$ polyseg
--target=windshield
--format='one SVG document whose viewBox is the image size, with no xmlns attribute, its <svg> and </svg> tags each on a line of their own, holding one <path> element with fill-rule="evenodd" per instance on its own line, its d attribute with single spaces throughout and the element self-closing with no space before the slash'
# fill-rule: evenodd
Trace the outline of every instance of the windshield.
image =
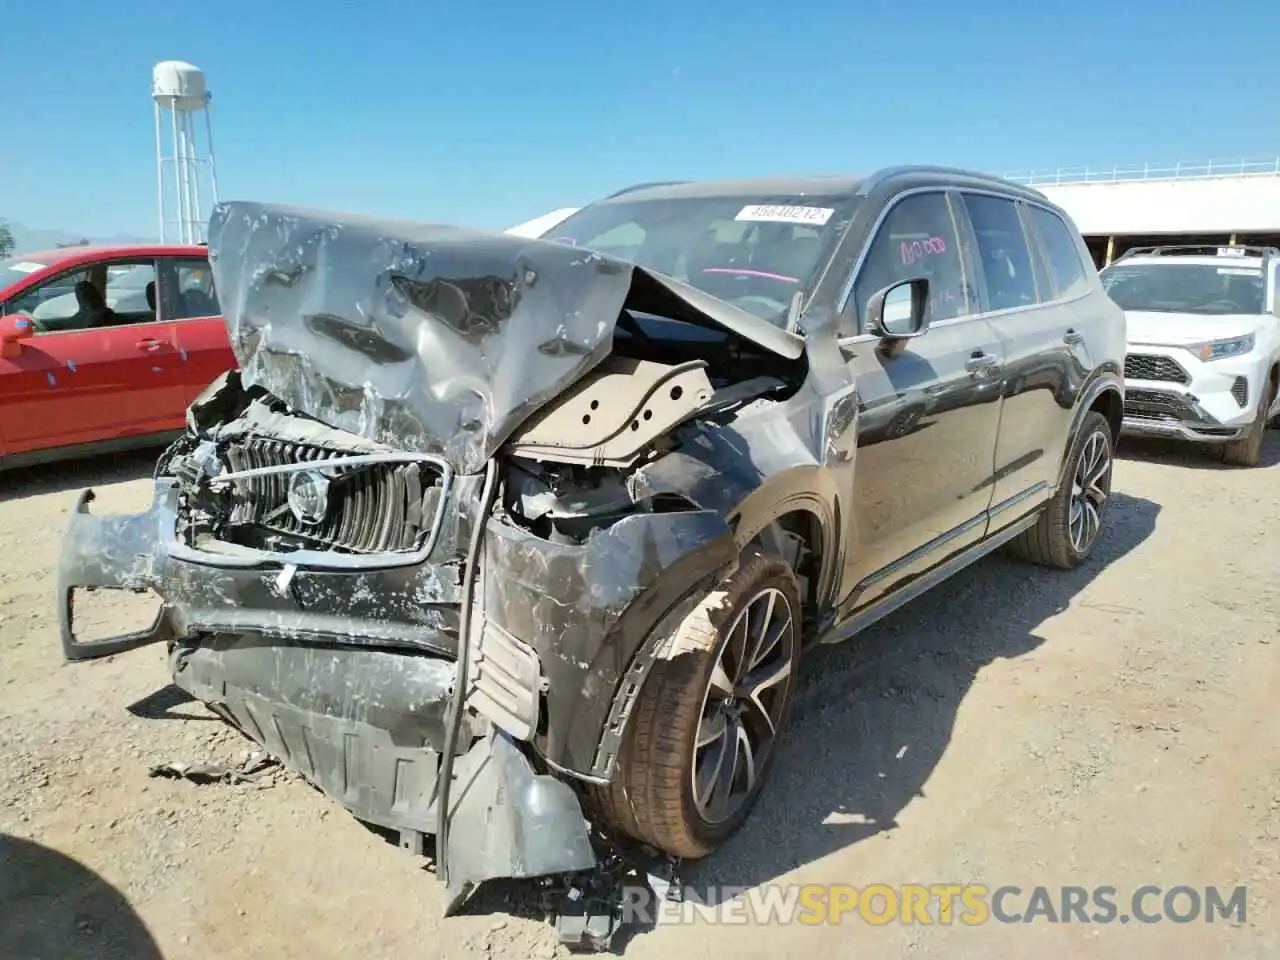
<svg viewBox="0 0 1280 960">
<path fill-rule="evenodd" d="M 25 279 L 31 274 L 45 268 L 47 264 L 20 257 L 0 260 L 0 292 Z"/>
<path fill-rule="evenodd" d="M 590 248 L 667 275 L 781 326 L 797 290 L 809 290 L 845 225 L 853 203 L 848 196 L 809 196 L 740 196 L 604 202 L 586 207 L 547 232 L 545 239 Z"/>
<path fill-rule="evenodd" d="M 1212 315 L 1237 314 L 1260 314 L 1264 312 L 1265 288 L 1260 267 L 1197 263 L 1116 264 L 1099 273 L 1103 287 L 1114 302 L 1124 310 Z"/>
</svg>

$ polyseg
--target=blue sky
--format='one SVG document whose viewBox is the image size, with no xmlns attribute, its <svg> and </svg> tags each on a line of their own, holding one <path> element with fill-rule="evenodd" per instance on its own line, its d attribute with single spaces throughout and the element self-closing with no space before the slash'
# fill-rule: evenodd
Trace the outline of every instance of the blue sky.
<svg viewBox="0 0 1280 960">
<path fill-rule="evenodd" d="M 214 99 L 214 134 L 223 198 L 257 199 L 498 228 L 646 179 L 859 171 L 899 162 L 937 162 L 989 170 L 1276 155 L 1280 152 L 1280 99 L 1268 93 L 1280 45 L 1280 5 L 1213 9 L 1183 0 L 1160 3 L 1024 0 L 1026 13 L 1008 0 L 766 3 L 761 0 L 655 0 L 537 3 L 296 0 L 137 0 L 109 5 L 79 0 L 8 0 L 0 17 L 0 219 L 93 234 L 157 234 L 150 70 L 159 59 L 186 59 L 205 70 Z"/>
</svg>

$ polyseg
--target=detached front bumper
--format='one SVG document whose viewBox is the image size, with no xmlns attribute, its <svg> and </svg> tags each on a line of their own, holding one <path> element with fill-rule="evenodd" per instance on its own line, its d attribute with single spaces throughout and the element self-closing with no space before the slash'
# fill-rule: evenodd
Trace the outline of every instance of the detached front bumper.
<svg viewBox="0 0 1280 960">
<path fill-rule="evenodd" d="M 1188 391 L 1169 389 L 1167 384 L 1133 385 L 1127 383 L 1121 432 L 1132 435 L 1173 438 L 1202 443 L 1223 442 L 1237 438 L 1247 431 L 1249 423 L 1225 423 L 1216 417 L 1203 405 L 1198 397 Z"/>
<path fill-rule="evenodd" d="M 1224 442 L 1242 437 L 1252 426 L 1266 381 L 1266 367 L 1255 353 L 1205 362 L 1189 351 L 1177 347 L 1134 345 L 1126 358 L 1126 392 L 1122 430 L 1128 434 L 1167 437 L 1202 443 Z"/>
<path fill-rule="evenodd" d="M 175 539 L 177 488 L 173 481 L 159 480 L 150 510 L 137 515 L 99 516 L 89 512 L 93 491 L 83 493 L 73 512 L 59 562 L 57 600 L 63 651 L 69 661 L 105 656 L 152 643 L 166 642 L 175 684 L 203 702 L 364 821 L 398 832 L 402 845 L 421 853 L 426 835 L 435 834 L 439 763 L 448 706 L 454 693 L 455 659 L 440 652 L 456 648 L 456 588 L 435 567 L 338 573 L 203 563 Z M 500 877 L 522 878 L 587 870 L 597 863 L 579 800 L 568 783 L 536 771 L 525 749 L 496 727 L 478 722 L 464 730 L 452 777 L 449 849 L 435 853 L 448 864 L 450 910 L 481 882 Z M 127 634 L 93 642 L 76 637 L 76 597 L 84 589 L 151 591 L 163 602 L 155 621 Z"/>
</svg>

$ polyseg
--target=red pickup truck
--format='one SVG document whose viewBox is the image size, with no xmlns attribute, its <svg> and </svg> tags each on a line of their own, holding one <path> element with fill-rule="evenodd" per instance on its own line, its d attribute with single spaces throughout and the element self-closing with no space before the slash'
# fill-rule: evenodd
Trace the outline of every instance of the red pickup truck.
<svg viewBox="0 0 1280 960">
<path fill-rule="evenodd" d="M 218 375 L 236 365 L 215 293 L 206 247 L 185 245 L 73 246 L 0 260 L 0 470 L 30 463 L 162 444 L 184 428 L 186 406 Z"/>
</svg>

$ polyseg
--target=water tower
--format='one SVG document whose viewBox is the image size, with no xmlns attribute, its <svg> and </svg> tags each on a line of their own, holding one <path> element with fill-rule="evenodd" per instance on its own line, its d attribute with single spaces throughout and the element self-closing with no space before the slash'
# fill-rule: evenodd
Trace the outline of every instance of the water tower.
<svg viewBox="0 0 1280 960">
<path fill-rule="evenodd" d="M 208 196 L 212 205 L 218 202 L 217 178 L 214 158 L 210 106 L 211 99 L 203 72 L 193 65 L 180 61 L 165 61 L 154 66 L 152 94 L 155 108 L 157 171 L 161 242 L 204 243 L 207 218 L 203 199 Z M 203 115 L 205 132 L 203 150 L 197 145 L 197 115 Z M 164 131 L 166 117 L 169 128 L 168 135 Z M 208 188 L 202 193 L 202 184 Z"/>
</svg>

